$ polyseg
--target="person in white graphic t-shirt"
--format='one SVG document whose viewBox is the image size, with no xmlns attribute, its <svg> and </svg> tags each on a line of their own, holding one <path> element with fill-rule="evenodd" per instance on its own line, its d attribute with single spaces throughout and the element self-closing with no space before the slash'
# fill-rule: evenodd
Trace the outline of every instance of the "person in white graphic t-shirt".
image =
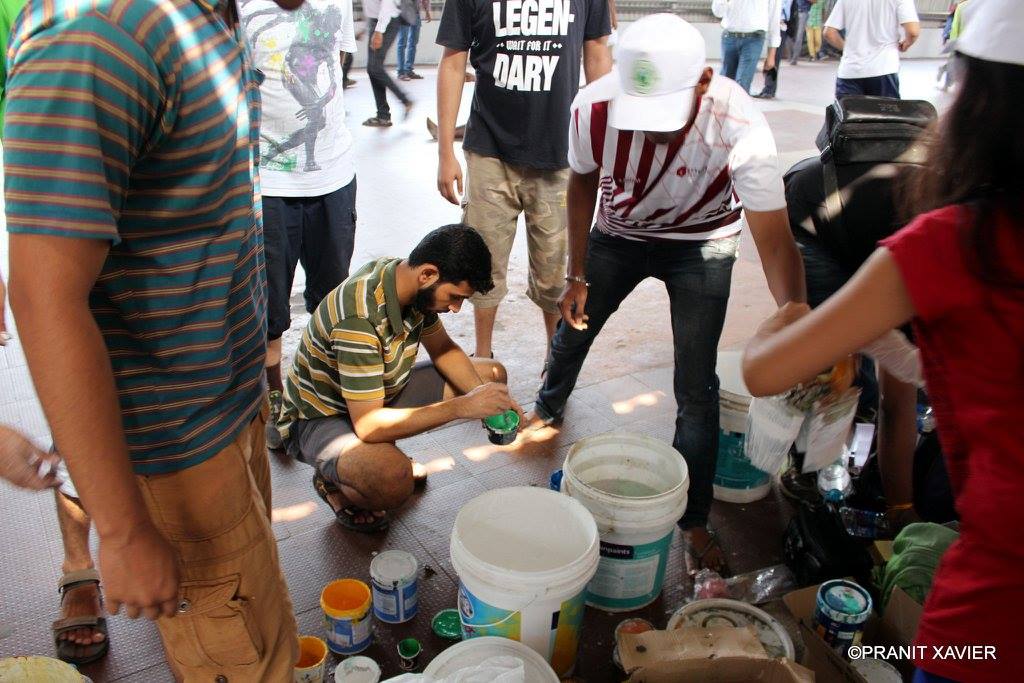
<svg viewBox="0 0 1024 683">
<path fill-rule="evenodd" d="M 536 402 L 536 420 L 550 424 L 559 422 L 591 345 L 608 318 L 639 283 L 650 276 L 664 281 L 669 295 L 675 350 L 675 396 L 678 406 L 673 446 L 686 458 L 690 477 L 689 504 L 681 523 L 688 543 L 692 568 L 722 569 L 725 557 L 707 527 L 718 448 L 718 380 L 715 373 L 717 349 L 724 321 L 743 214 L 760 254 L 769 287 L 778 305 L 805 300 L 803 264 L 789 228 L 784 191 L 774 141 L 766 120 L 741 86 L 707 68 L 704 41 L 696 28 L 675 15 L 661 14 L 642 18 L 625 30 L 618 41 L 616 69 L 580 92 L 571 108 L 568 197 L 569 254 L 567 284 L 559 300 L 562 319 L 552 342 L 546 377 Z M 595 229 L 589 227 L 599 197 Z"/>
</svg>

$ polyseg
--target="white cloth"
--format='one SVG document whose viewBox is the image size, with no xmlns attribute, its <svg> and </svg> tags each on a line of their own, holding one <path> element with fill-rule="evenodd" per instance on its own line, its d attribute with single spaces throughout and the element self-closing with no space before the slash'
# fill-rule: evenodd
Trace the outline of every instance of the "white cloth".
<svg viewBox="0 0 1024 683">
<path fill-rule="evenodd" d="M 375 28 L 375 32 L 384 34 L 390 21 L 400 16 L 400 9 L 396 0 L 365 0 L 362 4 L 365 17 L 368 19 L 376 19 L 377 23 Z"/>
<path fill-rule="evenodd" d="M 901 382 L 912 384 L 919 387 L 924 387 L 924 382 L 919 349 L 908 341 L 906 336 L 898 330 L 892 330 L 886 334 L 862 348 L 861 352 L 873 358 L 880 367 Z"/>
<path fill-rule="evenodd" d="M 496 656 L 487 659 L 476 665 L 465 667 L 440 679 L 431 677 L 424 674 L 405 674 L 389 679 L 383 683 L 533 683 L 526 680 L 526 669 L 523 660 L 510 656 Z"/>
<path fill-rule="evenodd" d="M 845 31 L 845 45 L 837 74 L 840 78 L 851 79 L 872 77 L 898 73 L 900 59 L 899 44 L 902 39 L 902 24 L 919 21 L 913 0 L 838 0 L 824 26 Z"/>
<path fill-rule="evenodd" d="M 569 166 L 577 173 L 586 174 L 601 168 L 600 191 L 597 226 L 602 232 L 631 239 L 709 240 L 734 235 L 740 231 L 739 204 L 732 199 L 734 190 L 744 208 L 756 211 L 773 211 L 787 206 L 773 135 L 763 114 L 757 108 L 752 98 L 730 79 L 715 75 L 701 101 L 694 123 L 681 145 L 651 143 L 642 132 L 616 130 L 607 123 L 607 103 L 620 84 L 616 69 L 579 92 L 572 106 L 569 142 Z M 666 158 L 673 147 L 677 150 L 671 158 Z M 621 169 L 622 177 L 615 178 L 616 169 Z M 693 97 L 691 91 L 679 95 Z"/>
<path fill-rule="evenodd" d="M 255 66 L 263 72 L 260 165 L 261 193 L 266 196 L 313 197 L 331 193 L 351 183 L 356 174 L 351 133 L 346 125 L 340 52 L 357 52 L 353 21 L 352 0 L 308 0 L 294 12 L 283 11 L 271 0 L 250 0 L 240 5 L 241 20 L 249 42 Z"/>
<path fill-rule="evenodd" d="M 769 47 L 779 47 L 781 43 L 781 35 L 779 18 L 782 13 L 781 0 L 712 0 L 712 11 L 716 17 L 720 17 L 723 30 L 739 33 L 748 33 L 762 31 L 766 32 L 766 39 Z"/>
</svg>

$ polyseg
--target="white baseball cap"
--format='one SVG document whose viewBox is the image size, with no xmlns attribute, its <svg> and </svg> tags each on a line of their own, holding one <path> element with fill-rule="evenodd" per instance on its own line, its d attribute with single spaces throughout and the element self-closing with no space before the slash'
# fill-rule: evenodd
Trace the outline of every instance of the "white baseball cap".
<svg viewBox="0 0 1024 683">
<path fill-rule="evenodd" d="M 677 15 L 662 13 L 644 17 L 628 26 L 620 35 L 615 49 L 619 86 L 618 92 L 611 99 L 609 109 L 609 122 L 612 127 L 623 130 L 670 132 L 683 128 L 689 119 L 694 101 L 693 92 L 706 66 L 706 52 L 705 41 L 697 29 Z"/>
<path fill-rule="evenodd" d="M 964 28 L 954 47 L 960 53 L 987 61 L 1020 65 L 1024 65 L 1024 4 L 1019 0 L 971 0 L 963 9 Z"/>
</svg>

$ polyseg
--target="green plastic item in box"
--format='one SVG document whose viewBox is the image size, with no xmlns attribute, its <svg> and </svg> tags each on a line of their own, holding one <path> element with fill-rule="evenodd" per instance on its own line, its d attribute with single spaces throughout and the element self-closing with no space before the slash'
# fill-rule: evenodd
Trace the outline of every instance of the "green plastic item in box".
<svg viewBox="0 0 1024 683">
<path fill-rule="evenodd" d="M 499 432 L 508 432 L 518 429 L 520 419 L 518 414 L 513 410 L 508 410 L 503 413 L 491 416 L 484 419 L 485 425 L 490 429 Z"/>
</svg>

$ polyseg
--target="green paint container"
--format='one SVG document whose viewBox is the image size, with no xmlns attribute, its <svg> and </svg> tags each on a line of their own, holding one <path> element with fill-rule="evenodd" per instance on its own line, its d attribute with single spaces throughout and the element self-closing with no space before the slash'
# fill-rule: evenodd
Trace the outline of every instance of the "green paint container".
<svg viewBox="0 0 1024 683">
<path fill-rule="evenodd" d="M 515 440 L 520 424 L 520 418 L 517 412 L 513 410 L 508 410 L 503 413 L 491 416 L 483 420 L 484 425 L 488 433 L 489 441 L 493 444 L 502 446 L 511 444 Z"/>
</svg>

